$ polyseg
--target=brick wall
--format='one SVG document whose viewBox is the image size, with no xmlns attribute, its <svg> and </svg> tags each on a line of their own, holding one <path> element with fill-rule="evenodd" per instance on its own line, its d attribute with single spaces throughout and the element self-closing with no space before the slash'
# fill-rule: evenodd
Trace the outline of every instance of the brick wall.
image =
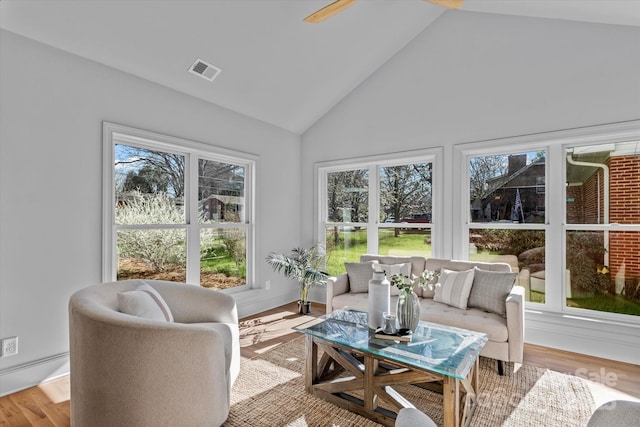
<svg viewBox="0 0 640 427">
<path fill-rule="evenodd" d="M 567 187 L 566 192 L 567 198 L 571 198 L 575 201 L 566 203 L 567 211 L 567 223 L 572 224 L 602 224 L 604 221 L 604 182 L 602 169 L 598 168 L 581 186 L 571 186 Z M 598 216 L 598 207 L 600 211 Z"/>
<path fill-rule="evenodd" d="M 636 224 L 640 223 L 640 156 L 628 156 L 612 157 L 609 162 L 610 172 L 610 222 L 624 224 Z"/>
<path fill-rule="evenodd" d="M 584 219 L 587 224 L 600 224 L 604 223 L 604 171 L 599 167 L 594 174 L 585 182 L 583 192 L 584 190 Z"/>
<path fill-rule="evenodd" d="M 640 224 L 640 156 L 635 155 L 611 157 L 608 161 L 610 182 L 609 189 L 609 223 Z M 567 198 L 573 198 L 575 202 L 567 202 L 567 223 L 572 224 L 595 224 L 604 222 L 604 171 L 599 168 L 580 186 L 570 186 L 566 188 Z M 627 278 L 640 279 L 640 232 L 609 232 L 609 266 L 612 280 L 624 265 L 624 276 Z"/>
<path fill-rule="evenodd" d="M 612 157 L 609 162 L 610 172 L 610 222 L 624 224 L 640 224 L 640 156 L 631 155 L 627 156 Z M 609 262 L 611 269 L 611 277 L 614 278 L 624 262 L 625 268 L 625 277 L 630 278 L 640 279 L 640 232 L 610 232 Z"/>
<path fill-rule="evenodd" d="M 572 201 L 567 201 L 566 206 L 567 223 L 572 224 L 581 224 L 585 223 L 584 216 L 584 211 L 583 190 L 584 186 L 573 185 L 566 188 L 566 195 L 567 199 L 572 199 Z"/>
<path fill-rule="evenodd" d="M 624 267 L 624 277 L 628 279 L 640 279 L 640 232 L 609 232 L 609 262 L 611 273 L 611 279 L 615 278 L 620 269 Z"/>
</svg>

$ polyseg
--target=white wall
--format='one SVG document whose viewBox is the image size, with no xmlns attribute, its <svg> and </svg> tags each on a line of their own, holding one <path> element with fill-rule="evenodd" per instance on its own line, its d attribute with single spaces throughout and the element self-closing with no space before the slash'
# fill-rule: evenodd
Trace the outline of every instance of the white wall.
<svg viewBox="0 0 640 427">
<path fill-rule="evenodd" d="M 271 271 L 263 261 L 268 251 L 286 251 L 300 242 L 299 175 L 300 137 L 294 134 L 101 65 L 2 30 L 0 38 L 0 338 L 19 335 L 19 355 L 0 359 L 0 395 L 67 371 L 68 333 L 67 301 L 74 291 L 101 281 L 102 180 L 102 124 L 103 120 L 259 155 L 257 173 L 256 276 L 260 284 L 271 279 L 271 290 L 235 294 L 241 316 L 295 300 L 297 288 Z M 203 80 L 203 91 L 209 84 Z"/>
<path fill-rule="evenodd" d="M 444 256 L 455 255 L 452 193 L 454 178 L 458 172 L 453 167 L 453 146 L 457 144 L 640 119 L 640 28 L 449 11 L 421 34 L 334 108 L 303 135 L 302 164 L 303 177 L 302 224 L 302 239 L 304 245 L 314 240 L 315 210 L 313 166 L 315 162 L 443 146 L 445 159 L 444 214 Z M 575 324 L 561 335 L 552 336 L 549 320 L 528 318 L 527 336 L 529 341 L 624 360 L 637 357 L 640 346 L 637 328 L 608 329 L 618 336 L 615 343 L 606 340 L 607 331 L 597 336 L 603 349 L 594 349 L 594 337 L 588 335 L 589 323 L 581 326 L 586 335 L 573 342 Z M 313 295 L 322 299 L 320 292 Z"/>
</svg>

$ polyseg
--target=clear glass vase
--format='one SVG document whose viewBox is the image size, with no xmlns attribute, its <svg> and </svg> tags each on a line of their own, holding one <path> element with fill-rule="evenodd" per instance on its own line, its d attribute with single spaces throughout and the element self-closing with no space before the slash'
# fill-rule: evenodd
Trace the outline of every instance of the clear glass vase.
<svg viewBox="0 0 640 427">
<path fill-rule="evenodd" d="M 400 292 L 397 302 L 396 312 L 399 328 L 408 329 L 414 332 L 417 327 L 420 317 L 420 307 L 418 295 L 412 290 Z"/>
</svg>

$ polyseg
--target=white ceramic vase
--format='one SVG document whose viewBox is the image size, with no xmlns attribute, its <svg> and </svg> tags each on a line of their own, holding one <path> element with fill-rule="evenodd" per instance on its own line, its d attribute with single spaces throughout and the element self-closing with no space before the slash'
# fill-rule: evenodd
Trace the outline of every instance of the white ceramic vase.
<svg viewBox="0 0 640 427">
<path fill-rule="evenodd" d="M 369 328 L 374 329 L 380 328 L 384 325 L 383 312 L 390 312 L 390 283 L 386 278 L 384 272 L 375 271 L 369 283 L 368 304 L 368 324 Z"/>
</svg>

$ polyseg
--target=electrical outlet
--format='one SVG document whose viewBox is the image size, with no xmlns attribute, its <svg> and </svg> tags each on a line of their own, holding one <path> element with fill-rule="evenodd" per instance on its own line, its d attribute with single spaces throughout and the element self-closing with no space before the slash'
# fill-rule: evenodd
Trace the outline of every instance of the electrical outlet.
<svg viewBox="0 0 640 427">
<path fill-rule="evenodd" d="M 1 344 L 1 356 L 3 357 L 10 356 L 18 354 L 18 336 L 2 339 Z"/>
<path fill-rule="evenodd" d="M 265 283 L 265 289 L 268 290 L 270 289 L 270 280 L 267 280 Z"/>
</svg>

